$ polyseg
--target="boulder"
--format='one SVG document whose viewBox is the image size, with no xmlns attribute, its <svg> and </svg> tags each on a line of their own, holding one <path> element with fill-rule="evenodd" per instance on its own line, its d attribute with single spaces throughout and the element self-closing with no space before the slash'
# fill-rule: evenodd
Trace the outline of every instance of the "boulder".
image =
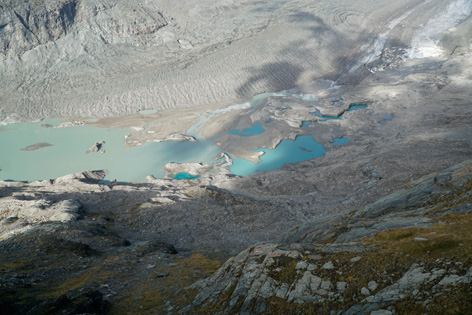
<svg viewBox="0 0 472 315">
<path fill-rule="evenodd" d="M 105 153 L 105 148 L 104 150 L 103 146 L 105 143 L 105 141 L 99 141 L 101 142 L 97 142 L 90 147 L 86 152 L 87 153 L 96 152 L 103 153 L 101 154 Z"/>
<path fill-rule="evenodd" d="M 73 199 L 71 200 L 66 200 L 62 202 L 60 206 L 56 211 L 50 218 L 51 222 L 52 221 L 66 222 L 78 220 L 81 216 L 81 210 L 82 206 L 78 200 Z"/>
</svg>

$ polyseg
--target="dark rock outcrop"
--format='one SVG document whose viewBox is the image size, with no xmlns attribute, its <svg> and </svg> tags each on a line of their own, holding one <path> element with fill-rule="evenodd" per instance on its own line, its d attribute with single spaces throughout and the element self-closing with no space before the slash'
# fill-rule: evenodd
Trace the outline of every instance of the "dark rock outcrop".
<svg viewBox="0 0 472 315">
<path fill-rule="evenodd" d="M 0 53 L 7 55 L 19 55 L 39 45 L 54 41 L 68 33 L 76 20 L 77 16 L 78 0 L 55 0 L 44 3 L 36 1 L 12 1 L 1 8 L 0 21 Z"/>
<path fill-rule="evenodd" d="M 97 36 L 101 36 L 105 40 L 115 37 L 126 37 L 153 33 L 168 23 L 160 12 L 153 12 L 141 6 L 132 7 L 126 3 L 113 0 L 102 1 L 78 0 L 50 0 L 46 1 L 9 1 L 0 7 L 0 54 L 8 56 L 18 56 L 40 45 L 54 42 L 72 32 L 77 30 L 76 26 L 83 21 L 87 27 L 95 30 Z"/>
</svg>

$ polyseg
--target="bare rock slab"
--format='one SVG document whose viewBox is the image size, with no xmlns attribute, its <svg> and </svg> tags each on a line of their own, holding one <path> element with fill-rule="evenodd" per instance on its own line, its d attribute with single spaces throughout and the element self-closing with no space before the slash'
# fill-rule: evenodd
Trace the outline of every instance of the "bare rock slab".
<svg viewBox="0 0 472 315">
<path fill-rule="evenodd" d="M 26 151 L 32 151 L 43 148 L 51 146 L 53 146 L 54 145 L 44 142 L 38 142 L 40 143 L 33 144 L 21 149 L 21 150 Z"/>
</svg>

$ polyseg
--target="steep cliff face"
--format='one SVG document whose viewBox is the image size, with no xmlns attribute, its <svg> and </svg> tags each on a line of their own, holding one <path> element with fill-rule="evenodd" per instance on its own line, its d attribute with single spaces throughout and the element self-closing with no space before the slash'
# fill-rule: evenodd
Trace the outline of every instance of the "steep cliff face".
<svg viewBox="0 0 472 315">
<path fill-rule="evenodd" d="M 0 14 L 0 53 L 8 56 L 19 55 L 39 45 L 54 41 L 65 35 L 72 27 L 77 18 L 78 0 L 61 0 L 47 2 L 43 5 L 42 1 L 2 2 Z"/>
<path fill-rule="evenodd" d="M 0 6 L 0 53 L 6 56 L 20 56 L 25 52 L 35 47 L 55 41 L 73 31 L 81 32 L 77 25 L 84 21 L 83 27 L 96 29 L 98 34 L 106 41 L 113 41 L 113 37 L 127 37 L 137 35 L 151 34 L 168 23 L 159 11 L 150 10 L 144 7 L 111 0 L 104 1 L 82 0 L 54 0 L 43 2 L 44 1 L 4 2 Z"/>
<path fill-rule="evenodd" d="M 112 0 L 103 1 L 87 0 L 52 0 L 50 1 L 5 1 L 0 4 L 0 53 L 6 56 L 20 56 L 25 52 L 31 49 L 57 40 L 74 31 L 79 32 L 84 29 L 94 28 L 104 41 L 113 41 L 113 37 L 127 37 L 137 35 L 151 34 L 168 23 L 159 11 L 151 10 L 145 6 Z"/>
</svg>

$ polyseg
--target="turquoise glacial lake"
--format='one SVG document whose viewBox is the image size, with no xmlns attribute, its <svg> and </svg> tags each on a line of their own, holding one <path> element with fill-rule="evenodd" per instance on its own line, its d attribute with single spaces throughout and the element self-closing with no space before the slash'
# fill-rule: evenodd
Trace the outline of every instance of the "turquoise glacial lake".
<svg viewBox="0 0 472 315">
<path fill-rule="evenodd" d="M 231 110 L 244 109 L 253 110 L 269 96 L 282 96 L 311 101 L 317 100 L 315 96 L 308 94 L 292 94 L 285 92 L 267 93 L 256 95 L 251 102 L 232 106 L 208 113 L 207 117 L 189 128 L 187 134 L 196 136 L 199 142 L 172 142 L 146 143 L 140 146 L 125 149 L 125 135 L 129 134 L 130 130 L 111 129 L 82 126 L 63 128 L 52 128 L 60 121 L 51 119 L 36 123 L 23 123 L 0 126 L 0 180 L 29 181 L 51 179 L 78 172 L 89 170 L 109 170 L 106 180 L 112 180 L 141 182 L 146 181 L 146 175 L 152 175 L 161 179 L 165 174 L 162 167 L 169 162 L 180 163 L 202 162 L 207 164 L 215 163 L 214 157 L 222 151 L 210 141 L 198 135 L 198 128 L 211 118 Z M 230 169 L 235 175 L 244 175 L 264 170 L 273 170 L 287 163 L 293 163 L 321 156 L 325 149 L 310 136 L 298 136 L 295 141 L 284 140 L 274 150 L 258 149 L 264 152 L 260 163 L 256 164 L 243 159 L 236 159 Z M 264 132 L 261 124 L 257 123 L 248 129 L 229 131 L 240 136 L 256 136 Z M 92 152 L 85 153 L 91 146 L 103 140 L 105 153 Z M 193 179 L 197 176 L 183 172 L 173 176 L 177 179 Z M 155 110 L 142 110 L 140 114 L 153 114 Z M 31 146 L 40 143 L 45 144 L 33 150 Z"/>
<path fill-rule="evenodd" d="M 314 140 L 312 136 L 298 136 L 295 141 L 289 140 L 284 140 L 274 149 L 266 149 L 260 148 L 257 150 L 250 150 L 255 152 L 260 151 L 265 152 L 260 158 L 260 162 L 256 164 L 250 161 L 243 159 L 234 159 L 233 164 L 230 168 L 231 172 L 236 175 L 248 175 L 258 171 L 265 171 L 277 169 L 288 163 L 294 163 L 322 156 L 326 150 L 321 144 Z"/>
<path fill-rule="evenodd" d="M 124 144 L 125 135 L 129 133 L 129 130 L 122 130 L 90 127 L 86 126 L 63 128 L 49 128 L 41 127 L 41 124 L 54 124 L 58 122 L 49 120 L 34 124 L 26 123 L 3 126 L 0 132 L 0 179 L 28 181 L 50 179 L 85 170 L 94 170 L 107 169 L 111 172 L 106 176 L 107 180 L 116 179 L 120 181 L 146 181 L 146 176 L 151 174 L 158 178 L 166 175 L 162 168 L 168 162 L 182 163 L 195 162 L 214 163 L 213 158 L 221 151 L 210 142 L 212 141 L 147 143 L 141 146 L 125 149 Z M 85 153 L 94 143 L 104 141 L 105 154 L 95 152 Z M 23 148 L 41 142 L 52 145 L 32 151 L 24 151 Z"/>
</svg>

